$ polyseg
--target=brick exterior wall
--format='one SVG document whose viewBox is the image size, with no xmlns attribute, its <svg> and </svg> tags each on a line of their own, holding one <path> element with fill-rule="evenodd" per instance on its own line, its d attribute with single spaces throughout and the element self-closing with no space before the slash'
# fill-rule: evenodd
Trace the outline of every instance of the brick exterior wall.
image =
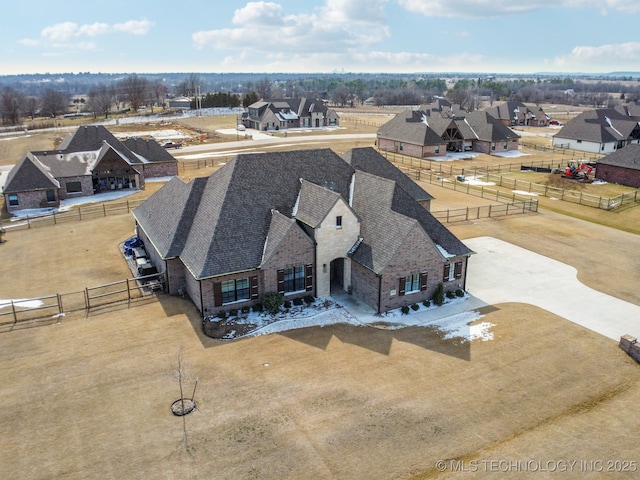
<svg viewBox="0 0 640 480">
<path fill-rule="evenodd" d="M 640 170 L 633 169 L 597 163 L 595 178 L 612 183 L 638 188 L 640 188 Z"/>
<path fill-rule="evenodd" d="M 378 136 L 378 148 L 383 151 L 390 151 L 417 158 L 422 158 L 436 156 L 442 156 L 446 155 L 446 142 L 439 146 L 439 151 L 436 153 L 437 146 L 426 146 L 407 143 L 384 138 Z M 402 150 L 401 147 L 401 142 L 402 144 Z"/>
<path fill-rule="evenodd" d="M 173 176 L 178 176 L 178 161 L 174 162 L 157 162 L 144 164 L 144 178 L 151 178 Z"/>
<path fill-rule="evenodd" d="M 75 198 L 81 196 L 89 196 L 94 194 L 93 183 L 91 176 L 77 176 L 79 177 L 74 177 L 56 178 L 59 182 L 61 187 L 58 192 L 60 200 L 63 200 L 69 198 Z M 82 191 L 81 192 L 71 193 L 67 192 L 66 184 L 70 182 L 80 182 Z"/>
<path fill-rule="evenodd" d="M 312 240 L 298 228 L 293 228 L 286 239 L 281 242 L 280 247 L 266 263 L 262 267 L 262 282 L 259 281 L 259 290 L 260 296 L 267 293 L 278 292 L 278 286 L 277 271 L 281 269 L 303 265 L 314 265 L 314 273 L 315 271 L 315 247 Z M 303 296 L 309 293 L 315 295 L 315 284 L 313 291 L 294 295 L 286 295 L 286 299 L 290 299 Z"/>
<path fill-rule="evenodd" d="M 9 194 L 5 194 L 5 204 L 8 212 L 17 211 L 23 209 L 32 209 L 50 207 L 55 207 L 59 206 L 59 201 L 53 202 L 48 202 L 47 199 L 46 190 L 40 190 L 36 191 L 20 192 L 16 194 L 18 197 L 18 205 L 14 206 L 9 206 Z M 55 190 L 57 199 L 57 190 Z"/>
<path fill-rule="evenodd" d="M 352 278 L 353 294 L 366 303 L 380 312 L 387 311 L 427 300 L 431 300 L 439 283 L 443 283 L 445 292 L 453 291 L 459 288 L 464 288 L 466 273 L 467 257 L 449 259 L 445 262 L 441 255 L 421 229 L 415 228 L 398 250 L 398 254 L 385 269 L 384 273 L 381 279 L 373 272 L 354 262 L 352 266 Z M 426 289 L 400 296 L 399 283 L 401 278 L 427 272 L 427 280 Z M 444 264 L 462 262 L 461 278 L 443 282 Z M 378 305 L 378 291 L 380 285 L 380 302 Z"/>
</svg>

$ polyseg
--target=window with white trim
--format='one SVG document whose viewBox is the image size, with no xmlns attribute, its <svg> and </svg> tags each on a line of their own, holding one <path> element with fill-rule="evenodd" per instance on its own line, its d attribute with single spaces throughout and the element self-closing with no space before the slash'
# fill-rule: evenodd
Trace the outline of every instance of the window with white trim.
<svg viewBox="0 0 640 480">
<path fill-rule="evenodd" d="M 420 291 L 420 274 L 414 274 L 412 275 L 408 275 L 405 279 L 405 294 L 408 294 Z"/>
<path fill-rule="evenodd" d="M 8 197 L 9 205 L 12 206 L 18 206 L 19 204 L 18 195 L 16 194 L 9 194 Z"/>
</svg>

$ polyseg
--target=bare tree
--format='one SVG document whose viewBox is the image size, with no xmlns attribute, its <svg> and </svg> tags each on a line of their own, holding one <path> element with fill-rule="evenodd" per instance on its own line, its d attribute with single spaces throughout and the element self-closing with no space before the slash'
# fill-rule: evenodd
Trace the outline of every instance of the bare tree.
<svg viewBox="0 0 640 480">
<path fill-rule="evenodd" d="M 67 111 L 69 100 L 67 95 L 63 92 L 53 89 L 46 89 L 40 98 L 41 110 L 42 115 L 54 117 L 63 114 Z"/>
<path fill-rule="evenodd" d="M 5 87 L 0 94 L 0 114 L 2 118 L 2 123 L 5 125 L 18 125 L 20 121 L 20 112 L 25 100 L 25 97 L 23 93 L 10 87 Z"/>
<path fill-rule="evenodd" d="M 264 77 L 256 83 L 255 89 L 260 99 L 265 100 L 270 99 L 272 94 L 272 83 L 268 77 Z"/>
<path fill-rule="evenodd" d="M 39 108 L 39 102 L 37 97 L 33 96 L 29 96 L 25 98 L 24 106 L 25 104 L 24 110 L 24 114 L 30 116 L 33 121 L 37 112 Z"/>
<path fill-rule="evenodd" d="M 119 82 L 118 85 L 119 89 L 129 103 L 130 107 L 137 112 L 143 104 L 148 98 L 149 82 L 147 78 L 132 74 Z"/>
<path fill-rule="evenodd" d="M 191 73 L 188 77 L 179 83 L 176 87 L 176 94 L 179 95 L 189 97 L 193 97 L 197 94 L 195 93 L 202 88 L 202 81 L 200 77 L 197 73 Z"/>
<path fill-rule="evenodd" d="M 97 113 L 103 114 L 107 119 L 115 100 L 115 95 L 113 87 L 105 85 L 98 85 L 97 87 L 89 91 L 88 97 L 89 103 L 89 107 L 93 112 L 95 117 Z"/>
</svg>

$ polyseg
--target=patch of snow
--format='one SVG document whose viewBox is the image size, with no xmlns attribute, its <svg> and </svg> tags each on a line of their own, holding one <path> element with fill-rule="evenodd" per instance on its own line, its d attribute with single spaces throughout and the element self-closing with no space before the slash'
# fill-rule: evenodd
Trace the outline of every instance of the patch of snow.
<svg viewBox="0 0 640 480">
<path fill-rule="evenodd" d="M 480 180 L 478 179 L 484 177 L 476 177 L 472 176 L 470 177 L 465 177 L 465 180 L 461 183 L 465 183 L 470 185 L 479 186 L 496 186 L 495 182 L 488 182 Z"/>
<path fill-rule="evenodd" d="M 519 190 L 512 190 L 512 194 L 513 193 L 521 195 L 538 196 L 539 196 L 539 194 L 534 192 L 530 192 Z"/>
<path fill-rule="evenodd" d="M 446 258 L 451 258 L 456 256 L 456 255 L 449 253 L 445 248 L 438 244 L 436 244 L 436 246 L 440 253 Z"/>
<path fill-rule="evenodd" d="M 522 151 L 516 150 L 510 150 L 512 151 L 500 152 L 492 153 L 492 155 L 504 158 L 516 158 L 518 157 L 531 155 L 531 154 L 520 152 Z"/>
<path fill-rule="evenodd" d="M 251 337 L 283 332 L 294 329 L 313 327 L 322 327 L 339 324 L 358 326 L 370 326 L 375 328 L 392 329 L 397 329 L 409 327 L 423 327 L 434 328 L 444 333 L 444 338 L 448 339 L 456 337 L 466 341 L 481 339 L 485 341 L 493 339 L 493 333 L 488 330 L 495 325 L 487 322 L 471 325 L 482 317 L 480 313 L 474 310 L 435 319 L 431 316 L 427 317 L 419 313 L 434 312 L 441 307 L 432 304 L 426 308 L 421 302 L 417 310 L 410 309 L 408 314 L 404 314 L 401 309 L 392 310 L 383 314 L 357 318 L 352 315 L 343 307 L 329 298 L 320 298 L 309 306 L 291 307 L 288 313 L 280 313 L 274 317 L 267 313 L 251 312 L 230 320 L 237 324 L 252 324 L 257 326 L 254 330 L 243 336 Z M 468 296 L 445 299 L 445 304 L 464 302 Z M 236 338 L 234 329 L 223 338 L 227 339 Z M 216 317 L 208 317 L 208 321 L 218 321 Z"/>
<path fill-rule="evenodd" d="M 14 306 L 22 308 L 37 308 L 42 306 L 43 302 L 39 300 L 24 299 L 2 300 L 0 298 L 0 308 L 4 308 L 9 307 L 13 304 Z"/>
<path fill-rule="evenodd" d="M 590 184 L 593 185 L 603 185 L 609 183 L 603 180 L 597 179 L 599 180 L 595 180 Z"/>
</svg>

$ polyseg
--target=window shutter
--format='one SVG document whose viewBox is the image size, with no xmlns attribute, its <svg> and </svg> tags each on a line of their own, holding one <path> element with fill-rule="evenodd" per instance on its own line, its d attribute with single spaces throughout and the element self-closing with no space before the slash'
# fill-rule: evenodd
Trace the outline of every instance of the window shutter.
<svg viewBox="0 0 640 480">
<path fill-rule="evenodd" d="M 305 289 L 308 293 L 309 292 L 313 291 L 313 266 L 312 264 L 308 264 L 305 268 Z"/>
<path fill-rule="evenodd" d="M 449 281 L 450 272 L 451 266 L 452 265 L 448 263 L 444 265 L 443 280 L 444 282 Z"/>
<path fill-rule="evenodd" d="M 284 269 L 277 270 L 277 290 L 279 294 L 284 295 L 285 291 L 284 290 L 284 271 Z"/>
<path fill-rule="evenodd" d="M 399 296 L 403 296 L 405 295 L 406 281 L 406 277 L 401 277 L 399 280 L 399 289 L 398 287 Z"/>
<path fill-rule="evenodd" d="M 427 289 L 427 280 L 428 276 L 427 272 L 422 272 L 420 275 L 420 290 L 423 291 Z"/>
<path fill-rule="evenodd" d="M 251 277 L 250 278 L 250 287 L 251 285 L 250 295 L 251 299 L 257 299 L 259 295 L 258 288 L 258 278 L 257 276 L 253 276 Z"/>
<path fill-rule="evenodd" d="M 222 290 L 221 283 L 219 282 L 214 282 L 213 286 L 214 300 L 214 306 L 218 307 L 223 305 L 222 304 Z"/>
<path fill-rule="evenodd" d="M 456 262 L 455 265 L 455 269 L 454 274 L 455 272 L 455 278 L 457 279 L 461 278 L 462 274 L 462 262 Z"/>
</svg>

